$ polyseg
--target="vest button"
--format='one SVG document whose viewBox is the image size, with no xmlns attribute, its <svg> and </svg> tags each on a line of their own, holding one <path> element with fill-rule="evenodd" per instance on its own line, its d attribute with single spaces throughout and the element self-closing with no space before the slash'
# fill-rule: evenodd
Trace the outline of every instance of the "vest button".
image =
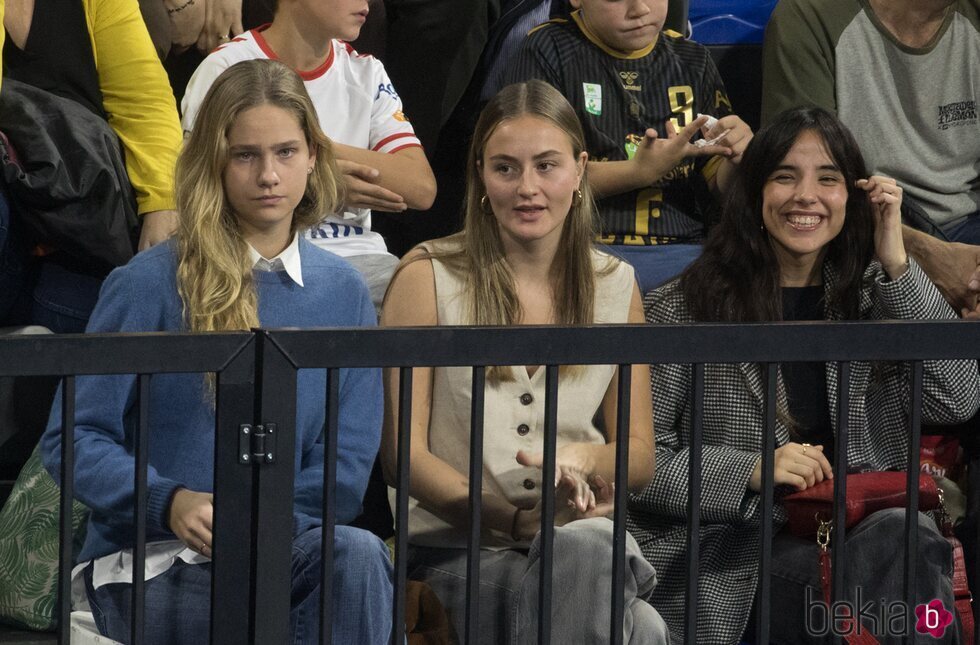
<svg viewBox="0 0 980 645">
<path fill-rule="evenodd" d="M 535 482 L 532 480 L 528 478 L 523 481 L 523 487 L 528 490 L 533 490 L 535 487 Z"/>
<path fill-rule="evenodd" d="M 533 401 L 533 396 L 529 393 L 525 393 L 520 396 L 520 401 L 524 406 L 530 405 Z"/>
<path fill-rule="evenodd" d="M 529 426 L 526 424 L 520 424 L 517 428 L 517 433 L 522 436 L 524 436 L 528 434 L 530 430 Z"/>
</svg>

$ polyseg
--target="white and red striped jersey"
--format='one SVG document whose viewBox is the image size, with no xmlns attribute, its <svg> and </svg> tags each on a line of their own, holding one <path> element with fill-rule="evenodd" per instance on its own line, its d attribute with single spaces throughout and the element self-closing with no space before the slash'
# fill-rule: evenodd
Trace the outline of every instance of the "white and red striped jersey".
<svg viewBox="0 0 980 645">
<path fill-rule="evenodd" d="M 402 103 L 381 62 L 372 56 L 359 54 L 346 42 L 334 40 L 326 61 L 314 70 L 298 71 L 318 113 L 321 127 L 327 136 L 338 143 L 385 153 L 393 153 L 408 147 L 421 146 L 412 126 L 403 112 Z M 268 24 L 240 35 L 214 50 L 198 67 L 187 86 L 182 103 L 182 125 L 185 132 L 191 131 L 201 103 L 214 80 L 227 68 L 242 61 L 257 59 L 278 59 L 262 35 Z M 371 210 L 346 207 L 343 212 L 325 215 L 324 221 L 306 234 L 318 246 L 342 256 L 387 252 L 382 237 L 371 230 Z"/>
</svg>

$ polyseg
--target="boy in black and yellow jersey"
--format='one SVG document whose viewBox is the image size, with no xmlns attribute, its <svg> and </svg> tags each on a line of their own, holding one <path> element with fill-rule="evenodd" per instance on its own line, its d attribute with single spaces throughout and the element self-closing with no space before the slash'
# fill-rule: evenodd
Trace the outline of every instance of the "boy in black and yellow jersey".
<svg viewBox="0 0 980 645">
<path fill-rule="evenodd" d="M 724 86 L 706 48 L 670 31 L 662 31 L 668 0 L 570 0 L 575 9 L 569 20 L 552 20 L 531 31 L 510 67 L 510 83 L 535 78 L 545 80 L 561 91 L 576 109 L 585 131 L 589 156 L 588 177 L 597 195 L 602 222 L 599 240 L 635 267 L 641 289 L 647 291 L 680 272 L 698 253 L 708 225 L 714 193 L 724 192 L 732 170 L 753 135 L 748 125 L 733 113 Z M 696 145 L 690 142 L 694 138 L 704 139 Z"/>
</svg>

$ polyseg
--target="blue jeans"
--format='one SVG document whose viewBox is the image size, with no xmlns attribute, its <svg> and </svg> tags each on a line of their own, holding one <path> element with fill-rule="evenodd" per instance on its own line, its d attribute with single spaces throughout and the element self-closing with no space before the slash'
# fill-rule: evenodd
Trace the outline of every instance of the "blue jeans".
<svg viewBox="0 0 980 645">
<path fill-rule="evenodd" d="M 387 548 L 376 536 L 364 530 L 338 525 L 335 532 L 333 589 L 334 599 L 332 634 L 334 643 L 349 643 L 386 645 L 389 641 L 392 622 L 392 568 Z M 209 632 L 211 587 L 211 564 L 191 565 L 178 560 L 166 572 L 147 581 L 145 585 L 145 644 L 150 645 L 193 645 L 207 641 Z M 299 535 L 292 544 L 292 587 L 290 619 L 292 642 L 297 645 L 317 643 L 319 627 L 321 530 L 316 528 Z M 124 643 L 129 641 L 130 601 L 131 585 L 123 583 L 106 584 L 93 591 L 90 566 L 85 573 L 87 594 L 98 629 L 104 635 Z"/>
<path fill-rule="evenodd" d="M 884 645 L 901 643 L 901 638 L 893 633 L 901 624 L 897 619 L 892 625 L 895 630 L 888 630 L 892 607 L 903 597 L 904 527 L 905 509 L 893 508 L 873 513 L 846 533 L 846 598 L 853 607 L 870 605 L 878 616 L 879 641 Z M 818 548 L 814 539 L 799 539 L 782 530 L 774 539 L 772 554 L 772 588 L 770 610 L 771 643 L 831 643 L 827 613 L 822 602 L 822 590 L 818 575 Z M 954 609 L 951 578 L 952 555 L 949 543 L 938 531 L 932 518 L 920 513 L 919 519 L 916 603 L 925 603 L 938 598 L 954 616 L 955 621 L 938 640 L 915 631 L 916 619 L 910 608 L 905 626 L 911 633 L 911 642 L 933 645 L 960 643 L 958 618 Z M 875 619 L 866 619 L 864 624 L 867 629 L 873 628 Z M 862 603 L 857 603 L 859 589 Z M 883 612 L 886 620 L 879 620 Z M 750 631 L 746 637 L 755 637 Z"/>
<path fill-rule="evenodd" d="M 4 191 L 0 187 L 0 326 L 7 324 L 22 324 L 29 322 L 15 314 L 15 307 L 24 288 L 26 269 L 25 265 L 26 251 L 18 241 L 16 234 L 13 230 L 14 223 L 8 200 Z"/>
<path fill-rule="evenodd" d="M 58 262 L 54 257 L 31 259 L 23 233 L 17 230 L 16 216 L 5 193 L 0 188 L 0 325 L 39 325 L 58 333 L 82 333 L 99 295 L 102 279 Z"/>
<path fill-rule="evenodd" d="M 628 263 L 634 268 L 636 278 L 640 288 L 641 296 L 665 283 L 678 275 L 701 254 L 702 246 L 698 244 L 667 244 L 665 245 L 639 246 L 619 245 L 598 245 L 599 249 Z"/>
<path fill-rule="evenodd" d="M 976 245 L 980 245 L 980 210 L 964 218 L 958 223 L 943 230 L 950 241 Z"/>
</svg>

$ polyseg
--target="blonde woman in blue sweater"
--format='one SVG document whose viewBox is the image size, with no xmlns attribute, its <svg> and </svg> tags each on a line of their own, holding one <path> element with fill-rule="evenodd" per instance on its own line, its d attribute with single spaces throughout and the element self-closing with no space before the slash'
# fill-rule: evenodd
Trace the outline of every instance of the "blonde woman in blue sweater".
<svg viewBox="0 0 980 645">
<path fill-rule="evenodd" d="M 180 226 L 176 240 L 150 249 L 108 276 L 88 328 L 88 332 L 209 331 L 246 330 L 253 327 L 313 327 L 374 325 L 375 313 L 366 287 L 356 271 L 340 259 L 307 243 L 297 232 L 340 203 L 337 175 L 330 147 L 298 75 L 275 61 L 252 61 L 231 67 L 217 80 L 203 103 L 200 120 L 178 160 L 176 176 Z M 196 643 L 208 634 L 213 480 L 214 410 L 208 386 L 200 375 L 157 375 L 151 383 L 147 529 L 146 638 L 148 643 Z M 93 510 L 74 577 L 86 591 L 73 600 L 90 606 L 102 634 L 123 642 L 129 633 L 133 459 L 128 450 L 133 432 L 134 376 L 95 376 L 78 378 L 75 438 L 77 497 Z M 346 526 L 358 513 L 381 433 L 381 380 L 377 370 L 342 370 L 334 583 L 334 642 L 383 643 L 391 631 L 391 568 L 384 545 L 370 533 Z M 321 505 L 323 468 L 324 372 L 304 369 L 298 378 L 293 556 L 292 631 L 295 643 L 315 642 L 318 629 Z M 56 478 L 60 457 L 60 409 L 56 406 L 42 444 L 45 464 Z"/>
</svg>

